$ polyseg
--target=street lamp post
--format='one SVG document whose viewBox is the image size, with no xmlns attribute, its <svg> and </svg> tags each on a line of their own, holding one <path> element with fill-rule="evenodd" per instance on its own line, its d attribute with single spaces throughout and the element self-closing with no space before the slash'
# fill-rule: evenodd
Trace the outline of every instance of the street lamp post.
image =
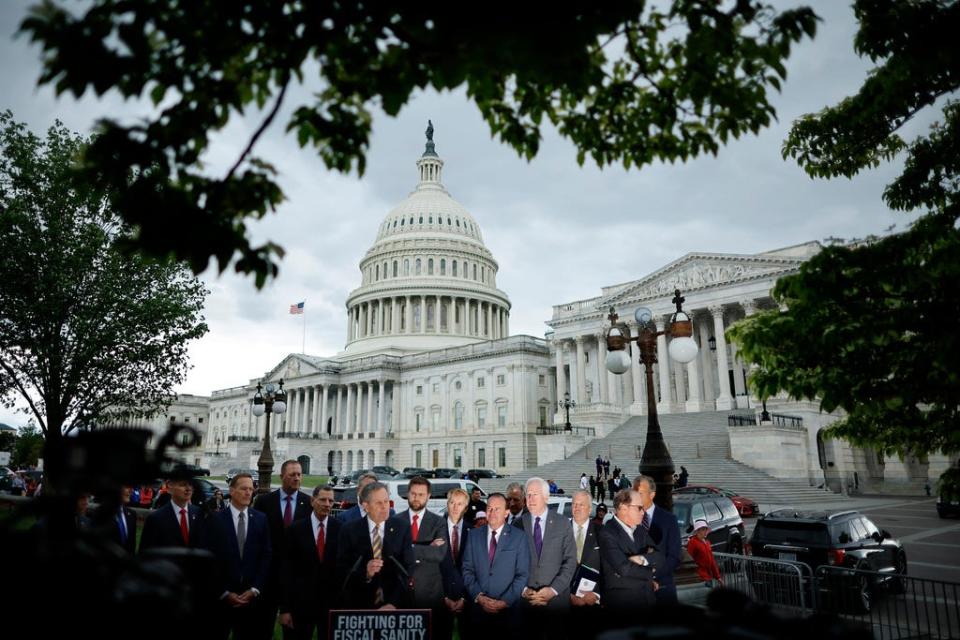
<svg viewBox="0 0 960 640">
<path fill-rule="evenodd" d="M 570 399 L 570 395 L 569 392 L 564 392 L 564 399 L 559 406 L 565 410 L 565 424 L 564 431 L 572 431 L 572 426 L 570 420 L 570 408 L 576 407 L 576 402 Z"/>
<path fill-rule="evenodd" d="M 269 493 L 274 462 L 270 442 L 270 419 L 271 413 L 282 414 L 286 411 L 286 395 L 283 389 L 283 381 L 280 380 L 278 386 L 268 382 L 264 388 L 259 382 L 253 399 L 252 410 L 253 414 L 258 417 L 265 414 L 266 419 L 263 442 L 260 455 L 258 460 L 259 494 Z"/>
<path fill-rule="evenodd" d="M 648 414 L 647 433 L 639 470 L 643 474 L 654 478 L 657 484 L 656 505 L 671 510 L 675 467 L 663 437 L 658 418 L 653 377 L 653 366 L 657 361 L 657 339 L 659 335 L 670 335 L 671 339 L 668 349 L 670 357 L 680 363 L 688 363 L 696 357 L 698 348 L 692 337 L 692 320 L 682 309 L 683 298 L 678 288 L 672 301 L 676 306 L 676 312 L 671 316 L 669 326 L 662 332 L 657 330 L 652 311 L 645 307 L 638 308 L 634 314 L 638 325 L 638 336 L 631 336 L 629 328 L 625 323 L 617 323 L 618 316 L 612 306 L 609 317 L 611 324 L 606 333 L 608 353 L 606 363 L 607 369 L 615 374 L 622 374 L 630 368 L 631 360 L 628 350 L 630 342 L 636 342 L 639 350 L 639 359 L 645 368 Z"/>
</svg>

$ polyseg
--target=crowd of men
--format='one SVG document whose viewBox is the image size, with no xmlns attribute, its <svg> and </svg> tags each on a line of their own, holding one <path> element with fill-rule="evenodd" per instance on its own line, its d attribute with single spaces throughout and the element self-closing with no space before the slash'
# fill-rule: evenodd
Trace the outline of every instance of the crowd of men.
<svg viewBox="0 0 960 640">
<path fill-rule="evenodd" d="M 591 637 L 603 629 L 636 623 L 640 608 L 677 601 L 673 575 L 680 561 L 680 534 L 672 513 L 654 507 L 655 481 L 643 475 L 613 497 L 613 517 L 603 523 L 603 513 L 591 520 L 591 495 L 583 490 L 572 495 L 572 519 L 548 510 L 549 484 L 541 478 L 510 484 L 505 492 L 488 494 L 485 502 L 457 487 L 447 494 L 444 516 L 427 510 L 431 483 L 421 476 L 409 480 L 405 509 L 394 514 L 388 487 L 369 475 L 359 480 L 357 505 L 333 517 L 334 492 L 332 486 L 319 486 L 309 495 L 301 490 L 301 464 L 291 460 L 282 464 L 280 489 L 254 498 L 253 477 L 241 473 L 231 480 L 227 508 L 204 515 L 203 510 L 190 504 L 192 487 L 187 479 L 169 481 L 170 501 L 145 519 L 138 553 L 181 547 L 205 549 L 215 558 L 205 609 L 210 637 L 268 639 L 278 621 L 287 640 L 325 638 L 329 609 L 430 609 L 433 638 L 449 639 L 457 627 L 461 638 L 485 638 L 508 629 L 535 638 Z M 124 507 L 117 516 L 116 540 L 132 552 L 137 518 Z"/>
</svg>

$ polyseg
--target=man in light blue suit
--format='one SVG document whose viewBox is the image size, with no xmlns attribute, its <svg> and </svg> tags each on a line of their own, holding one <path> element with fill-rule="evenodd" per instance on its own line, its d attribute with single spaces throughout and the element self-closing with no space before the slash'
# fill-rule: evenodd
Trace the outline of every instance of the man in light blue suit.
<svg viewBox="0 0 960 640">
<path fill-rule="evenodd" d="M 514 527 L 506 526 L 506 499 L 502 493 L 493 493 L 487 499 L 487 525 L 470 533 L 463 554 L 463 582 L 470 603 L 468 628 L 470 637 L 495 637 L 518 625 L 517 614 L 522 593 L 527 585 L 530 565 L 530 557 L 526 537 L 523 531 Z"/>
</svg>

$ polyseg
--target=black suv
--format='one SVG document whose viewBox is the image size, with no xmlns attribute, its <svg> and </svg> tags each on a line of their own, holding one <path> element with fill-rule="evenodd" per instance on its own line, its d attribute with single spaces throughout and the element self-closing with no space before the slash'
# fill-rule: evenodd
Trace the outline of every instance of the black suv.
<svg viewBox="0 0 960 640">
<path fill-rule="evenodd" d="M 677 519 L 680 531 L 682 549 L 686 549 L 687 544 L 693 533 L 693 521 L 704 519 L 710 527 L 708 538 L 715 552 L 741 554 L 744 548 L 745 534 L 742 518 L 732 501 L 727 497 L 711 494 L 704 495 L 688 493 L 673 494 L 673 512 Z"/>
<path fill-rule="evenodd" d="M 871 593 L 877 582 L 887 583 L 893 590 L 901 589 L 901 582 L 893 574 L 907 575 L 907 559 L 902 544 L 891 537 L 891 533 L 879 529 L 867 517 L 856 511 L 808 511 L 789 509 L 782 509 L 766 514 L 757 521 L 750 543 L 753 555 L 787 561 L 804 563 L 815 572 L 822 566 L 835 566 L 883 573 L 885 577 L 873 579 L 872 574 L 848 574 L 845 580 L 820 580 L 821 597 L 842 599 L 842 607 L 862 613 L 871 610 Z"/>
</svg>

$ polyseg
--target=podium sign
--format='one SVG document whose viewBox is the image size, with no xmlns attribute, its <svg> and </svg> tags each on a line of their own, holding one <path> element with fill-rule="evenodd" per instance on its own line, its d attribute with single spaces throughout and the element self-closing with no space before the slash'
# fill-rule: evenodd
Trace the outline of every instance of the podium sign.
<svg viewBox="0 0 960 640">
<path fill-rule="evenodd" d="M 431 610 L 331 610 L 329 614 L 328 640 L 431 640 Z"/>
</svg>

